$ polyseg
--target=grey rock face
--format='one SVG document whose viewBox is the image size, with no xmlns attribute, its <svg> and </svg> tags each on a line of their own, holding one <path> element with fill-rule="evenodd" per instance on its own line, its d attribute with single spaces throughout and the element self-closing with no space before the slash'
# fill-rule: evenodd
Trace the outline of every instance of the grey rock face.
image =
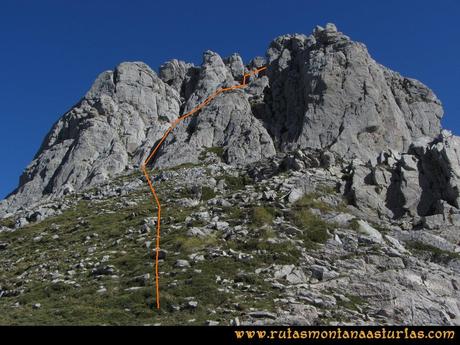
<svg viewBox="0 0 460 345">
<path fill-rule="evenodd" d="M 232 91 L 224 95 L 221 95 L 210 105 L 205 108 L 198 117 L 189 120 L 178 126 L 164 147 L 158 162 L 159 166 L 170 166 L 188 162 L 198 163 L 200 154 L 205 148 L 218 147 L 224 147 L 224 159 L 231 164 L 243 164 L 250 163 L 275 154 L 275 150 L 271 139 L 263 126 L 251 113 L 249 104 L 243 93 L 238 91 Z"/>
<path fill-rule="evenodd" d="M 227 68 L 222 59 L 217 53 L 210 51 L 206 51 L 203 55 L 203 62 L 200 70 L 198 76 L 194 92 L 188 98 L 185 105 L 184 112 L 185 114 L 194 108 L 203 101 L 220 87 L 228 87 L 237 84 L 234 80 L 230 70 Z"/>
<path fill-rule="evenodd" d="M 82 100 L 58 121 L 47 136 L 36 156 L 21 177 L 19 187 L 7 200 L 0 202 L 0 218 L 16 212 L 22 207 L 32 208 L 34 204 L 48 198 L 60 197 L 100 183 L 115 175 L 139 166 L 165 131 L 177 117 L 192 110 L 218 89 L 238 85 L 244 72 L 267 65 L 268 69 L 256 77 L 251 77 L 246 88 L 222 93 L 198 113 L 178 124 L 165 142 L 154 164 L 164 167 L 200 162 L 208 149 L 218 147 L 222 149 L 224 162 L 234 165 L 246 165 L 287 152 L 282 168 L 295 170 L 320 166 L 330 169 L 344 161 L 359 158 L 351 166 L 347 194 L 356 205 L 376 210 L 383 215 L 398 217 L 406 214 L 427 216 L 439 213 L 445 202 L 454 208 L 459 206 L 459 139 L 447 133 L 440 135 L 441 104 L 432 91 L 416 80 L 405 78 L 373 61 L 363 44 L 352 41 L 329 23 L 325 28 L 317 27 L 311 36 L 297 34 L 281 36 L 270 43 L 266 58 L 255 57 L 246 67 L 238 53 L 223 59 L 215 52 L 205 51 L 201 67 L 178 60 L 172 60 L 162 65 L 158 75 L 142 62 L 121 63 L 115 70 L 102 73 Z M 316 152 L 316 155 L 303 155 L 302 151 Z M 26 219 L 35 212 L 29 210 Z"/>
<path fill-rule="evenodd" d="M 203 64 L 200 68 L 175 59 L 161 66 L 159 76 L 146 65 L 140 62 L 120 64 L 115 70 L 102 73 L 82 100 L 59 120 L 53 127 L 33 161 L 22 175 L 18 189 L 0 207 L 1 216 L 15 211 L 22 206 L 29 206 L 45 197 L 62 196 L 102 182 L 115 175 L 140 165 L 155 144 L 174 120 L 180 115 L 191 110 L 219 88 L 236 85 L 245 71 L 241 58 L 235 54 L 223 61 L 217 53 L 206 51 L 203 58 Z M 243 91 L 234 91 L 221 95 L 201 112 L 199 119 L 193 118 L 180 125 L 166 143 L 158 164 L 171 166 L 187 162 L 196 162 L 204 148 L 223 147 L 225 151 L 224 159 L 230 164 L 244 164 L 275 155 L 275 150 L 271 139 L 261 122 L 253 116 L 248 98 Z"/>
<path fill-rule="evenodd" d="M 420 82 L 404 78 L 380 65 L 371 58 L 363 44 L 351 41 L 348 37 L 337 31 L 334 25 L 328 25 L 325 29 L 317 28 L 312 36 L 292 35 L 281 36 L 272 42 L 267 53 L 269 65 L 268 74 L 270 87 L 267 92 L 266 98 L 267 110 L 263 118 L 278 147 L 282 150 L 291 150 L 297 148 L 327 148 L 347 158 L 359 157 L 366 160 L 383 150 L 389 148 L 399 151 L 406 151 L 413 140 L 422 135 L 435 136 L 440 132 L 440 119 L 443 113 L 440 103 L 432 92 Z"/>
<path fill-rule="evenodd" d="M 359 207 L 370 211 L 377 210 L 380 214 L 395 218 L 399 218 L 403 216 L 429 216 L 448 213 L 451 215 L 444 217 L 447 222 L 452 224 L 458 214 L 460 181 L 459 180 L 459 162 L 460 138 L 452 135 L 449 131 L 443 131 L 435 140 L 423 136 L 411 146 L 408 153 L 398 154 L 392 151 L 382 152 L 373 165 L 372 160 L 367 164 L 359 161 L 354 161 L 351 167 L 351 175 L 347 193 L 352 201 Z"/>
<path fill-rule="evenodd" d="M 251 106 L 245 93 L 240 90 L 232 90 L 219 95 L 197 115 L 191 117 L 178 124 L 174 131 L 165 143 L 157 162 L 158 166 L 171 166 L 188 162 L 198 163 L 201 152 L 206 148 L 219 147 L 224 148 L 224 160 L 231 164 L 245 164 L 257 161 L 275 155 L 275 150 L 272 140 L 260 121 L 254 117 L 251 111 Z M 228 60 L 231 68 L 229 71 L 220 56 L 215 53 L 209 51 L 204 54 L 202 67 L 195 92 L 189 98 L 185 106 L 186 112 L 191 110 L 207 98 L 211 94 L 220 87 L 227 87 L 236 84 L 232 72 L 237 76 L 242 70 L 241 58 L 234 55 Z"/>
<path fill-rule="evenodd" d="M 8 200 L 8 208 L 13 209 L 18 206 L 30 204 L 46 195 L 61 196 L 71 188 L 76 190 L 102 182 L 107 178 L 139 164 L 149 152 L 150 148 L 160 137 L 169 124 L 179 114 L 180 102 L 178 92 L 166 84 L 146 65 L 140 62 L 120 64 L 115 70 L 102 73 L 82 100 L 57 122 L 45 139 L 35 158 L 27 168 L 21 177 L 18 189 Z"/>
<path fill-rule="evenodd" d="M 166 83 L 175 89 L 176 91 L 181 92 L 184 84 L 191 79 L 191 72 L 194 65 L 174 59 L 160 66 L 159 77 Z"/>
<path fill-rule="evenodd" d="M 232 75 L 235 80 L 241 79 L 242 78 L 244 73 L 245 73 L 245 67 L 243 63 L 242 58 L 236 53 L 225 59 L 224 58 L 225 65 L 229 68 Z"/>
</svg>

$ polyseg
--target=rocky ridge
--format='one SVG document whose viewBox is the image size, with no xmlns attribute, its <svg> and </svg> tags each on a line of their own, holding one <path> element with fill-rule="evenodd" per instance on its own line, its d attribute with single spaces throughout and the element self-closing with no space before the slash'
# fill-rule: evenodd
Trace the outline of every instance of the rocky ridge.
<svg viewBox="0 0 460 345">
<path fill-rule="evenodd" d="M 244 72 L 267 64 L 267 73 L 254 80 L 247 89 L 222 94 L 197 116 L 188 119 L 175 129 L 163 148 L 156 164 L 164 167 L 197 162 L 203 149 L 211 147 L 223 147 L 225 162 L 235 165 L 243 165 L 295 149 L 315 149 L 334 152 L 348 159 L 374 160 L 384 150 L 390 149 L 399 152 L 407 152 L 413 142 L 422 137 L 434 138 L 440 134 L 440 119 L 443 113 L 440 102 L 432 91 L 418 81 L 404 77 L 380 65 L 372 59 L 363 44 L 355 42 L 337 30 L 333 24 L 328 24 L 325 28 L 317 27 L 311 36 L 297 34 L 281 36 L 271 43 L 265 58 L 255 58 L 246 66 L 238 54 L 223 59 L 215 52 L 205 51 L 201 67 L 173 59 L 162 65 L 158 74 L 142 63 L 121 63 L 115 70 L 102 73 L 82 100 L 57 122 L 45 139 L 35 158 L 22 175 L 17 189 L 0 206 L 0 214 L 14 213 L 21 208 L 30 208 L 34 203 L 96 185 L 120 173 L 138 167 L 142 161 L 173 120 L 197 105 L 218 88 L 239 83 Z"/>
</svg>

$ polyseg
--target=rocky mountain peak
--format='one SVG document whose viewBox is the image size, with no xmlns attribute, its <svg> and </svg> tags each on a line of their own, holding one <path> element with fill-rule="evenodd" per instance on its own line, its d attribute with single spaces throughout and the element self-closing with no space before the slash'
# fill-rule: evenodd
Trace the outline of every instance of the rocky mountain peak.
<svg viewBox="0 0 460 345">
<path fill-rule="evenodd" d="M 161 294 L 166 306 L 153 322 L 193 324 L 268 324 L 297 325 L 340 324 L 460 324 L 460 138 L 440 126 L 443 109 L 435 94 L 419 81 L 402 76 L 374 61 L 363 43 L 353 42 L 332 24 L 315 28 L 311 35 L 297 34 L 282 35 L 270 42 L 265 57 L 255 57 L 246 65 L 237 53 L 224 57 L 213 51 L 205 51 L 200 66 L 173 59 L 160 66 L 158 74 L 143 62 L 125 62 L 99 75 L 85 96 L 54 124 L 38 152 L 21 177 L 17 190 L 0 203 L 0 266 L 5 268 L 0 276 L 0 306 L 4 323 L 61 322 L 83 322 L 148 324 L 152 323 L 152 260 L 155 256 L 152 232 L 161 224 L 161 286 L 167 287 L 167 293 Z M 175 119 L 196 107 L 218 89 L 240 84 L 243 74 L 263 66 L 268 67 L 248 79 L 245 87 L 222 92 L 194 115 L 175 125 L 149 168 L 162 206 L 161 223 L 152 214 L 152 198 L 139 167 Z"/>
<path fill-rule="evenodd" d="M 5 214 L 47 198 L 96 185 L 118 174 L 136 168 L 142 161 L 173 120 L 195 107 L 218 88 L 238 84 L 245 72 L 266 65 L 267 69 L 256 78 L 252 78 L 247 88 L 221 94 L 197 116 L 188 119 L 175 129 L 164 145 L 155 164 L 160 167 L 170 167 L 185 163 L 197 163 L 202 153 L 215 147 L 219 148 L 226 163 L 242 166 L 294 150 L 315 150 L 336 155 L 345 160 L 359 159 L 364 162 L 373 161 L 384 151 L 407 152 L 413 143 L 424 137 L 434 139 L 441 132 L 440 122 L 443 112 L 440 102 L 429 88 L 417 81 L 400 75 L 382 66 L 372 59 L 364 45 L 353 41 L 338 30 L 334 24 L 328 24 L 324 27 L 317 26 L 310 35 L 294 34 L 280 36 L 270 43 L 265 58 L 255 57 L 246 66 L 238 54 L 223 58 L 215 52 L 205 51 L 200 66 L 173 59 L 160 67 L 158 74 L 143 62 L 123 62 L 112 71 L 101 73 L 84 97 L 54 125 L 34 159 L 22 175 L 18 189 L 1 205 L 0 210 Z"/>
<path fill-rule="evenodd" d="M 96 185 L 118 174 L 137 166 L 148 153 L 151 147 L 169 125 L 170 121 L 176 118 L 180 108 L 180 97 L 177 91 L 165 83 L 146 64 L 139 62 L 128 62 L 118 65 L 115 70 L 101 73 L 83 99 L 55 123 L 32 162 L 26 169 L 20 179 L 20 186 L 2 205 L 8 205 L 8 210 L 14 210 L 24 206 L 29 206 L 45 198 L 51 198 L 62 195 L 68 191 Z"/>
<path fill-rule="evenodd" d="M 351 41 L 348 37 L 340 33 L 332 23 L 325 28 L 317 27 L 312 35 L 286 35 L 275 39 L 268 50 L 269 66 L 270 97 L 273 101 L 268 105 L 268 109 L 262 115 L 278 147 L 283 151 L 306 147 L 329 149 L 345 157 L 368 159 L 380 151 L 389 148 L 399 151 L 407 150 L 411 142 L 420 136 L 436 136 L 440 130 L 440 122 L 443 112 L 440 102 L 430 89 L 419 82 L 401 76 L 380 65 L 371 58 L 364 44 Z"/>
</svg>

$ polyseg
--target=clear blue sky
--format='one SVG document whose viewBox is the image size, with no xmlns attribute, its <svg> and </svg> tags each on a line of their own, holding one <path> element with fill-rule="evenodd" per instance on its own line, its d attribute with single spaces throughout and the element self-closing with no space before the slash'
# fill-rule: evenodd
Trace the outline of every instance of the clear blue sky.
<svg viewBox="0 0 460 345">
<path fill-rule="evenodd" d="M 223 55 L 239 52 L 247 62 L 254 55 L 263 55 L 270 41 L 278 35 L 296 32 L 309 34 L 315 25 L 333 22 L 352 39 L 364 42 L 376 60 L 405 75 L 419 79 L 433 89 L 445 106 L 444 126 L 460 135 L 460 100 L 458 86 L 460 79 L 460 26 L 460 6 L 457 0 L 419 1 L 385 0 L 377 1 L 361 0 L 246 1 L 235 0 L 221 1 L 61 0 L 2 0 L 0 7 L 0 145 L 1 160 L 0 181 L 0 197 L 4 196 L 17 185 L 19 175 L 32 159 L 43 138 L 55 121 L 84 95 L 97 75 L 123 61 L 142 60 L 155 69 L 166 60 L 174 57 L 199 64 L 203 50 L 211 49 Z"/>
</svg>

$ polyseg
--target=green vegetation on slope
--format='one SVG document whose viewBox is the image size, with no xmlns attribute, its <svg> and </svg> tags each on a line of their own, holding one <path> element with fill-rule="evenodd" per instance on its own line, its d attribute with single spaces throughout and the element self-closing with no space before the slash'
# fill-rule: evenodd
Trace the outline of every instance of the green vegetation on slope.
<svg viewBox="0 0 460 345">
<path fill-rule="evenodd" d="M 276 260 L 276 255 L 262 253 L 247 261 L 231 257 L 208 257 L 195 263 L 187 270 L 176 268 L 174 263 L 179 259 L 189 259 L 190 254 L 206 254 L 206 248 L 210 246 L 215 249 L 233 247 L 237 250 L 245 249 L 242 243 L 232 245 L 212 235 L 202 238 L 185 236 L 184 222 L 197 208 L 182 208 L 164 207 L 162 233 L 162 248 L 167 252 L 166 259 L 160 262 L 161 277 L 162 307 L 159 311 L 154 308 L 152 279 L 139 282 L 134 278 L 153 273 L 153 260 L 146 246 L 150 236 L 146 233 L 144 219 L 153 216 L 152 203 L 149 191 L 145 188 L 124 198 L 129 201 L 136 201 L 137 205 L 127 207 L 122 200 L 115 198 L 98 201 L 80 201 L 77 206 L 56 217 L 49 218 L 40 223 L 33 224 L 13 233 L 1 233 L 0 240 L 9 243 L 8 249 L 2 252 L 0 279 L 2 290 L 24 289 L 23 293 L 16 296 L 0 298 L 0 324 L 72 324 L 77 325 L 100 324 L 204 324 L 207 319 L 228 320 L 231 309 L 236 317 L 246 308 L 274 309 L 273 297 L 266 297 L 274 291 L 262 278 L 258 277 L 258 285 L 250 288 L 248 284 L 241 282 L 241 276 L 252 276 L 257 267 L 269 265 Z M 92 271 L 105 266 L 113 267 L 113 274 L 97 275 Z M 171 189 L 166 183 L 160 187 L 159 194 L 164 198 Z M 187 308 L 189 297 L 198 302 L 197 308 Z M 209 199 L 213 192 L 204 189 L 204 200 Z M 224 284 L 216 281 L 218 277 L 229 282 Z"/>
</svg>

